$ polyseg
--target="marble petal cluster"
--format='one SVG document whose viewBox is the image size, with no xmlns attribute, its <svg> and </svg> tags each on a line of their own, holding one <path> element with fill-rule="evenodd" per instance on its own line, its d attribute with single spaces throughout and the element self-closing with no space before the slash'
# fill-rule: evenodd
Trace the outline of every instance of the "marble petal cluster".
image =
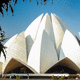
<svg viewBox="0 0 80 80">
<path fill-rule="evenodd" d="M 80 73 L 80 47 L 78 42 L 75 36 L 68 26 L 66 25 L 64 21 L 59 18 L 59 17 L 54 14 L 52 14 L 52 12 L 50 17 L 47 12 L 43 17 L 43 14 L 42 14 L 38 17 L 29 25 L 27 29 L 19 34 L 17 34 L 15 35 L 6 42 L 5 45 L 7 47 L 6 52 L 7 50 L 6 56 L 6 60 L 4 60 L 2 68 L 2 72 L 5 73 L 6 73 L 14 69 L 24 65 L 25 66 L 29 69 L 34 73 L 41 74 L 41 73 L 45 73 L 51 68 L 58 65 L 63 65 Z"/>
</svg>

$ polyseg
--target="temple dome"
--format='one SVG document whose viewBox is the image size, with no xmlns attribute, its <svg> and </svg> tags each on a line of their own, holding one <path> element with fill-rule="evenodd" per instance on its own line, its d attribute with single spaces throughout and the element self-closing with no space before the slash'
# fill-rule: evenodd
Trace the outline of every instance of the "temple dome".
<svg viewBox="0 0 80 80">
<path fill-rule="evenodd" d="M 68 71 L 71 69 L 72 72 L 72 70 L 77 73 L 80 73 L 80 55 L 80 47 L 78 42 L 76 38 L 71 30 L 63 20 L 61 19 L 56 15 L 52 13 L 51 12 L 51 16 L 47 15 L 49 14 L 47 12 L 43 17 L 43 14 L 42 14 L 33 21 L 27 28 L 27 29 L 19 34 L 17 34 L 10 39 L 5 43 L 5 46 L 7 46 L 6 52 L 7 50 L 6 59 L 5 61 L 4 59 L 2 71 L 4 73 L 8 73 L 12 71 L 16 73 L 15 69 L 17 68 L 21 68 L 21 67 L 25 66 L 27 70 L 31 71 L 29 72 L 40 74 L 50 72 L 52 73 L 51 69 L 52 70 L 53 68 L 53 73 L 56 69 L 54 68 L 57 66 L 62 66 L 63 69 L 67 67 Z M 28 72 L 26 71 L 26 73 L 30 73 Z M 67 73 L 66 70 L 65 72 Z"/>
</svg>

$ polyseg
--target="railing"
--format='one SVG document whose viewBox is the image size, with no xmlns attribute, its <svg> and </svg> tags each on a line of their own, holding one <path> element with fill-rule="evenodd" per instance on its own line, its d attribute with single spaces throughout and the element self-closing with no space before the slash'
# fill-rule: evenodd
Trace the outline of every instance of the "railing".
<svg viewBox="0 0 80 80">
<path fill-rule="evenodd" d="M 21 79 L 22 80 L 27 79 L 36 80 L 34 79 L 39 80 L 46 80 L 44 79 L 51 80 L 77 80 L 75 79 L 80 80 L 80 75 L 78 74 L 4 74 L 0 75 L 0 78 L 1 76 L 0 80 L 5 80 L 3 79 L 9 80 L 7 79 L 12 80 L 20 80 Z"/>
</svg>

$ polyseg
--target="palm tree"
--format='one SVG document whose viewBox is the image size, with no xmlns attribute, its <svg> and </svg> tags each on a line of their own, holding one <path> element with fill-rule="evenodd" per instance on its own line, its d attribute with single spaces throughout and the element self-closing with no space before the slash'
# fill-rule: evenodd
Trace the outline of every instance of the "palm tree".
<svg viewBox="0 0 80 80">
<path fill-rule="evenodd" d="M 1 57 L 1 52 L 2 52 L 6 60 L 5 50 L 4 52 L 5 47 L 6 48 L 0 41 L 0 55 Z"/>
<path fill-rule="evenodd" d="M 8 48 L 3 45 L 3 42 L 7 39 L 9 38 L 5 38 L 5 32 L 3 31 L 2 30 L 0 25 L 0 57 L 2 52 L 6 60 L 6 58 L 5 49 Z"/>
<path fill-rule="evenodd" d="M 15 6 L 18 0 L 0 0 L 0 12 L 2 15 L 3 17 L 4 15 L 3 9 L 7 10 L 5 11 L 8 12 L 8 6 L 11 10 L 11 12 L 14 13 L 13 7 L 11 3 L 13 2 L 14 3 L 14 7 Z M 39 2 L 41 2 L 41 6 L 43 2 L 45 6 L 46 2 L 46 1 L 50 1 L 49 0 L 36 0 L 38 6 Z M 24 2 L 26 0 L 21 0 Z M 53 0 L 51 0 L 52 4 L 53 2 Z M 29 0 L 30 3 L 32 0 Z M 13 15 L 15 14 L 11 14 Z"/>
</svg>

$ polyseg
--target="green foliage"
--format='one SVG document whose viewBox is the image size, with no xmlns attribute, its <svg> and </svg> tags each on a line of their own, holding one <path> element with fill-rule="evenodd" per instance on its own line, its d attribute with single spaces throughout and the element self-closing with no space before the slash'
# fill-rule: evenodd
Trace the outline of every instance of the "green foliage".
<svg viewBox="0 0 80 80">
<path fill-rule="evenodd" d="M 64 80 L 65 78 L 65 76 L 60 77 L 58 76 L 52 76 L 52 79 L 55 80 L 59 79 L 60 80 Z"/>
<path fill-rule="evenodd" d="M 2 15 L 3 17 L 4 15 L 3 9 L 7 10 L 5 11 L 8 12 L 8 8 L 10 8 L 12 13 L 12 15 L 14 15 L 14 11 L 12 6 L 11 3 L 14 3 L 14 7 L 15 6 L 18 0 L 0 0 L 0 12 Z M 52 5 L 54 1 L 59 1 L 57 0 L 36 0 L 36 4 L 39 5 L 40 2 L 41 6 L 43 3 L 45 5 L 48 1 L 52 1 L 51 2 Z M 69 5 L 69 4 L 67 0 L 62 0 L 65 1 L 65 6 L 66 4 Z M 28 0 L 30 2 L 33 0 Z M 25 0 L 22 1 L 24 2 Z"/>
<path fill-rule="evenodd" d="M 20 80 L 20 76 L 16 76 L 16 80 Z"/>
<path fill-rule="evenodd" d="M 5 54 L 6 50 L 5 52 L 6 47 L 3 45 L 3 42 L 7 39 L 9 38 L 5 38 L 5 32 L 3 31 L 2 30 L 0 25 L 0 55 L 1 57 L 1 52 L 2 52 L 6 60 L 6 56 Z"/>
<path fill-rule="evenodd" d="M 5 11 L 8 12 L 8 8 L 10 8 L 13 15 L 14 11 L 13 8 L 11 4 L 11 2 L 13 2 L 15 7 L 15 3 L 16 4 L 18 0 L 0 0 L 0 14 L 1 12 L 3 17 L 4 16 L 3 9 L 7 10 Z M 25 0 L 23 0 L 23 1 L 24 1 Z"/>
<path fill-rule="evenodd" d="M 59 76 L 52 76 L 52 79 L 55 80 L 59 79 Z"/>
<path fill-rule="evenodd" d="M 7 10 L 5 11 L 8 12 L 8 6 L 11 10 L 13 16 L 14 11 L 12 5 L 11 4 L 13 1 L 15 7 L 15 3 L 16 4 L 18 0 L 0 0 L 0 12 L 2 15 L 3 16 L 4 16 L 3 9 Z M 44 3 L 48 0 L 42 0 L 41 0 L 41 4 L 42 2 L 43 1 Z M 40 1 L 36 0 L 38 6 L 38 2 Z M 30 2 L 32 1 L 30 0 L 29 0 Z M 24 2 L 25 0 L 22 1 Z"/>
<path fill-rule="evenodd" d="M 64 80 L 64 76 L 63 76 L 58 79 L 60 80 Z"/>
<path fill-rule="evenodd" d="M 8 5 L 10 8 L 12 13 L 13 13 L 13 9 L 11 4 L 11 0 L 0 0 L 0 11 L 4 17 L 3 10 L 4 9 L 5 9 L 7 13 L 8 9 Z"/>
</svg>

